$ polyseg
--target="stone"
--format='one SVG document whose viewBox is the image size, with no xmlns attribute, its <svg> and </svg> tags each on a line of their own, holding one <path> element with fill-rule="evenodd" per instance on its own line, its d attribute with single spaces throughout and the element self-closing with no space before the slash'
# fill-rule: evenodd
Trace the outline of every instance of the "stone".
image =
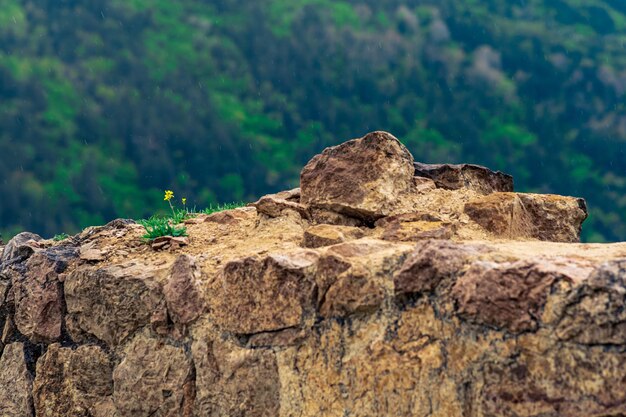
<svg viewBox="0 0 626 417">
<path fill-rule="evenodd" d="M 32 396 L 32 378 L 27 368 L 26 360 L 23 343 L 11 343 L 5 347 L 0 358 L 0 415 L 4 417 L 33 417 Z"/>
<path fill-rule="evenodd" d="M 271 254 L 265 257 L 249 257 L 231 261 L 225 265 L 208 291 L 208 298 L 211 302 L 211 315 L 219 326 L 224 330 L 239 334 L 248 334 L 278 330 L 300 325 L 306 312 L 312 308 L 314 285 L 313 276 L 318 258 L 318 253 L 308 250 L 299 250 L 288 253 L 280 254 Z"/>
<path fill-rule="evenodd" d="M 454 235 L 456 231 L 456 224 L 448 221 L 444 221 L 430 214 L 416 212 L 418 213 L 408 213 L 401 215 L 391 216 L 382 219 L 375 224 L 384 228 L 382 235 L 382 240 L 405 242 L 416 242 L 427 239 L 451 239 Z"/>
<path fill-rule="evenodd" d="M 561 281 L 573 282 L 572 278 L 550 262 L 538 260 L 496 263 L 479 261 L 472 264 L 470 268 L 456 282 L 452 290 L 452 294 L 457 304 L 460 315 L 477 323 L 502 329 L 515 333 L 527 331 L 535 331 L 541 323 L 541 316 L 552 288 Z"/>
<path fill-rule="evenodd" d="M 323 318 L 338 317 L 345 317 L 353 314 L 373 312 L 377 310 L 391 291 L 392 282 L 390 277 L 394 270 L 400 267 L 405 255 L 411 250 L 410 246 L 401 246 L 379 241 L 363 239 L 358 241 L 350 242 L 330 247 L 320 259 L 316 275 L 316 281 L 318 289 L 318 303 L 319 313 Z"/>
<path fill-rule="evenodd" d="M 576 417 L 599 416 L 623 416 L 626 412 L 626 393 L 623 388 L 623 365 L 626 361 L 626 354 L 622 351 L 607 349 L 589 349 L 579 346 L 566 344 L 543 348 L 537 338 L 530 335 L 520 339 L 520 351 L 514 352 L 515 356 L 502 360 L 487 362 L 482 370 L 475 372 L 476 378 L 472 391 L 481 391 L 471 395 L 474 411 L 481 416 L 503 415 L 510 416 L 561 416 Z"/>
<path fill-rule="evenodd" d="M 207 216 L 204 221 L 207 222 L 222 224 L 227 225 L 237 225 L 243 221 L 256 217 L 257 212 L 254 207 L 244 207 L 231 210 L 227 210 L 214 213 Z"/>
<path fill-rule="evenodd" d="M 494 193 L 489 195 L 472 200 L 465 205 L 464 211 L 472 220 L 497 237 L 512 239 L 534 239 L 557 242 L 579 242 L 582 224 L 588 215 L 584 199 L 551 195 L 512 193 Z"/>
<path fill-rule="evenodd" d="M 301 203 L 314 208 L 321 208 L 372 222 L 383 216 L 390 214 L 400 195 L 411 191 L 413 187 L 413 158 L 409 151 L 393 136 L 385 132 L 373 132 L 359 139 L 355 139 L 334 147 L 325 149 L 322 154 L 315 156 L 302 170 L 300 179 L 301 191 Z"/>
<path fill-rule="evenodd" d="M 17 329 L 34 343 L 44 342 L 49 343 L 56 341 L 60 338 L 64 312 L 62 288 L 59 275 L 65 271 L 68 266 L 69 258 L 55 256 L 53 251 L 39 251 L 34 254 L 25 262 L 23 273 L 16 272 L 12 273 L 13 281 L 13 292 L 15 307 L 15 322 Z"/>
<path fill-rule="evenodd" d="M 463 188 L 469 189 L 481 194 L 485 195 L 497 192 L 514 192 L 513 177 L 498 171 L 495 172 L 485 167 L 471 164 L 461 164 L 457 165 L 449 164 L 427 164 L 416 162 L 414 164 L 416 176 L 428 178 L 434 181 L 437 187 L 452 190 L 457 190 Z"/>
<path fill-rule="evenodd" d="M 111 346 L 116 346 L 138 329 L 151 323 L 153 318 L 166 316 L 165 300 L 159 283 L 170 272 L 168 267 L 133 263 L 95 269 L 91 268 L 82 268 L 70 273 L 65 282 L 65 297 L 67 308 L 76 332 L 84 331 Z"/>
<path fill-rule="evenodd" d="M 309 211 L 311 216 L 311 220 L 313 224 L 328 224 L 333 225 L 344 226 L 357 227 L 365 225 L 364 221 L 360 219 L 343 214 L 338 213 L 330 210 L 315 208 L 310 208 Z"/>
<path fill-rule="evenodd" d="M 359 239 L 364 236 L 364 232 L 360 228 L 347 226 L 339 226 L 323 224 L 312 226 L 305 230 L 304 237 L 303 246 L 309 248 L 317 248 L 342 243 L 349 240 Z"/>
<path fill-rule="evenodd" d="M 206 328 L 194 338 L 191 350 L 196 369 L 196 394 L 194 407 L 196 416 L 217 417 L 273 417 L 280 415 L 280 389 L 281 385 L 275 355 L 271 350 L 261 349 L 245 349 L 228 342 L 217 340 L 206 334 Z"/>
<path fill-rule="evenodd" d="M 257 212 L 264 214 L 270 217 L 279 217 L 283 215 L 285 211 L 296 211 L 303 219 L 310 219 L 310 214 L 308 208 L 304 205 L 299 203 L 300 197 L 300 188 L 294 190 L 282 192 L 277 194 L 269 195 L 263 197 L 256 202 L 249 205 L 256 208 Z"/>
<path fill-rule="evenodd" d="M 429 240 L 418 243 L 413 251 L 404 262 L 393 278 L 395 295 L 400 296 L 405 294 L 426 293 L 432 293 L 443 281 L 458 277 L 462 274 L 470 262 L 485 252 L 486 248 L 479 245 L 470 245 L 455 243 L 443 240 Z"/>
<path fill-rule="evenodd" d="M 38 247 L 36 243 L 42 239 L 39 235 L 28 232 L 22 232 L 11 239 L 5 247 L 2 253 L 2 257 L 0 260 L 0 271 L 12 263 L 25 259 L 31 255 Z"/>
<path fill-rule="evenodd" d="M 112 368 L 110 357 L 98 346 L 79 346 L 76 350 L 65 348 L 56 343 L 49 346 L 46 352 L 37 362 L 36 375 L 33 386 L 33 393 L 36 416 L 53 417 L 59 416 L 76 417 L 94 415 L 96 409 L 102 401 L 106 401 L 113 393 Z"/>
<path fill-rule="evenodd" d="M 183 246 L 187 246 L 189 243 L 189 238 L 185 236 L 180 236 L 176 237 L 172 236 L 161 236 L 154 239 L 151 244 L 152 249 L 157 250 L 163 250 L 167 249 L 174 250 L 178 249 Z"/>
<path fill-rule="evenodd" d="M 557 327 L 557 334 L 560 339 L 586 345 L 626 345 L 626 260 L 617 260 L 602 264 L 579 286 L 574 289 L 565 300 Z"/>
<path fill-rule="evenodd" d="M 200 273 L 196 267 L 194 259 L 187 255 L 180 255 L 176 259 L 171 269 L 169 278 L 163 289 L 165 299 L 169 315 L 175 324 L 186 326 L 195 320 L 205 311 L 204 296 L 197 281 Z"/>
<path fill-rule="evenodd" d="M 83 245 L 79 248 L 80 256 L 79 254 L 81 260 L 89 262 L 98 262 L 102 261 L 106 259 L 107 252 L 101 249 L 94 247 L 94 243 L 90 242 Z"/>
<path fill-rule="evenodd" d="M 137 335 L 126 347 L 123 352 L 123 359 L 113 371 L 113 382 L 114 386 L 113 399 L 118 415 L 133 417 L 192 417 L 191 410 L 193 400 L 190 387 L 192 375 L 192 362 L 190 358 L 182 347 L 177 347 L 151 337 L 144 332 Z"/>
</svg>

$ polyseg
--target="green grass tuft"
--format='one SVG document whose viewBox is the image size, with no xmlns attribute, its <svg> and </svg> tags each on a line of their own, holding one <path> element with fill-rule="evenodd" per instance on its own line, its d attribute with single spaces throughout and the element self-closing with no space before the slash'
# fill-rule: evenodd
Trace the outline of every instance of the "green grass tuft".
<svg viewBox="0 0 626 417">
<path fill-rule="evenodd" d="M 65 233 L 60 233 L 62 234 L 58 234 L 53 237 L 52 240 L 58 242 L 68 239 L 70 237 L 69 235 Z"/>
<path fill-rule="evenodd" d="M 161 217 L 153 216 L 148 219 L 139 220 L 138 223 L 142 225 L 145 228 L 146 232 L 142 237 L 146 240 L 150 241 L 163 236 L 171 236 L 176 237 L 183 236 L 187 236 L 187 232 L 184 226 L 177 227 L 172 217 Z"/>
<path fill-rule="evenodd" d="M 200 212 L 201 213 L 209 215 L 217 212 L 234 209 L 246 206 L 246 203 L 242 202 L 232 202 L 234 203 L 229 203 L 219 204 L 215 206 L 211 205 Z"/>
</svg>

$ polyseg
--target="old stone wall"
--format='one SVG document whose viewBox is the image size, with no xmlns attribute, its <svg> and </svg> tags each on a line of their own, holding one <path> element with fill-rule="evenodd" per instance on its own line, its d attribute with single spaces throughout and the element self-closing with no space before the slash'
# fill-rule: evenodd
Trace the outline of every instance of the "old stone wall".
<svg viewBox="0 0 626 417">
<path fill-rule="evenodd" d="M 119 220 L 91 229 L 57 243 L 25 232 L 0 249 L 0 416 L 186 417 L 451 416 L 626 416 L 626 244 L 594 245 L 577 243 L 586 212 L 584 200 L 563 196 L 514 193 L 512 177 L 474 165 L 429 165 L 418 163 L 397 139 L 384 132 L 375 132 L 324 151 L 303 168 L 300 188 L 264 197 L 247 207 L 186 220 L 189 238 L 148 244 L 141 239 L 142 227 L 131 221 Z"/>
</svg>

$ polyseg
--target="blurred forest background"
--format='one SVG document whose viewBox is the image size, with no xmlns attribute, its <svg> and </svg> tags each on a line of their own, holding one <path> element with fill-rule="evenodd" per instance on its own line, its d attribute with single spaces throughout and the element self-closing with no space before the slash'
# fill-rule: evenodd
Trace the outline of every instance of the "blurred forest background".
<svg viewBox="0 0 626 417">
<path fill-rule="evenodd" d="M 254 199 L 263 194 L 295 186 L 302 165 L 322 149 L 373 130 L 388 130 L 404 142 L 419 162 L 474 162 L 514 175 L 518 191 L 567 194 L 586 198 L 592 214 L 584 227 L 585 241 L 626 240 L 626 0 L 167 0 L 0 0 L 0 230 L 5 238 L 25 229 L 47 236 L 105 222 L 116 217 L 142 218 L 164 208 L 162 190 L 171 189 L 201 209 L 212 203 Z"/>
</svg>

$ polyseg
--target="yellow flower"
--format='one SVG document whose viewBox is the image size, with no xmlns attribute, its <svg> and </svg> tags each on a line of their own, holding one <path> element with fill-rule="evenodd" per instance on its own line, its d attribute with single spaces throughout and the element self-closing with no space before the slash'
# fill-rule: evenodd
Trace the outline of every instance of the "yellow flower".
<svg viewBox="0 0 626 417">
<path fill-rule="evenodd" d="M 165 192 L 164 201 L 170 201 L 174 196 L 174 195 L 173 191 L 169 190 L 166 190 Z"/>
<path fill-rule="evenodd" d="M 182 198 L 182 204 L 185 205 L 186 205 L 187 198 L 186 200 L 186 198 Z"/>
</svg>

